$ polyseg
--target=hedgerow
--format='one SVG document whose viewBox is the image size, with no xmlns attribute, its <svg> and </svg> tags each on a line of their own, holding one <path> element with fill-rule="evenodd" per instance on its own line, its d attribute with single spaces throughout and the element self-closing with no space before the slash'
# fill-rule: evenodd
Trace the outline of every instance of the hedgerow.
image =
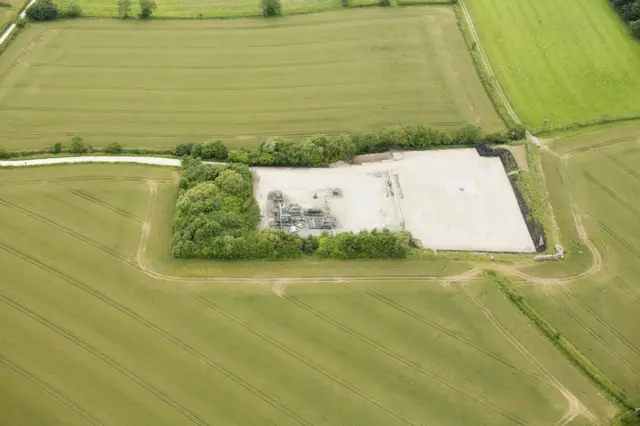
<svg viewBox="0 0 640 426">
<path fill-rule="evenodd" d="M 479 127 L 472 125 L 467 125 L 450 132 L 445 131 L 418 124 L 410 124 L 390 127 L 367 133 L 331 135 L 315 135 L 299 141 L 289 141 L 275 137 L 267 139 L 256 148 L 227 149 L 221 141 L 212 142 L 179 144 L 174 150 L 174 155 L 199 157 L 206 160 L 210 159 L 221 160 L 253 166 L 322 167 L 334 162 L 341 161 L 349 162 L 357 155 L 385 152 L 391 150 L 423 150 L 455 146 L 470 147 L 482 144 L 503 144 L 523 136 L 524 131 L 513 130 L 506 132 L 484 135 Z M 215 143 L 216 149 L 208 148 Z"/>
<path fill-rule="evenodd" d="M 497 284 L 498 287 L 508 300 L 512 302 L 522 314 L 526 316 L 537 329 L 545 336 L 578 368 L 601 389 L 605 391 L 608 395 L 622 407 L 627 410 L 633 410 L 636 406 L 634 401 L 619 388 L 606 376 L 581 352 L 552 325 L 527 302 L 523 296 L 519 295 L 506 278 L 499 275 L 493 271 L 487 271 L 487 277 Z"/>
</svg>

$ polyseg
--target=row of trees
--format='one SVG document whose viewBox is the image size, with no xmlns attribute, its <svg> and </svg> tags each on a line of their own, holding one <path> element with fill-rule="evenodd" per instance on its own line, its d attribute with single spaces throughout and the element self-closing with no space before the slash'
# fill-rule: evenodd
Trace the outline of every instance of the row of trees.
<svg viewBox="0 0 640 426">
<path fill-rule="evenodd" d="M 70 19 L 77 18 L 82 16 L 82 11 L 79 5 L 75 2 L 66 2 L 61 5 L 59 5 L 52 0 L 37 0 L 36 3 L 26 10 L 26 15 L 29 20 L 36 21 L 50 21 L 60 19 Z"/>
<path fill-rule="evenodd" d="M 394 233 L 387 231 L 364 231 L 357 234 L 345 233 L 335 236 L 323 235 L 319 237 L 310 236 L 305 238 L 276 229 L 256 230 L 261 215 L 253 195 L 251 170 L 244 164 L 203 164 L 200 159 L 184 158 L 173 222 L 172 255 L 178 258 L 201 258 L 230 260 L 253 259 L 291 259 L 313 254 L 323 258 L 342 259 L 367 258 L 404 258 L 407 254 L 411 236 L 408 232 Z"/>
<path fill-rule="evenodd" d="M 230 150 L 220 141 L 213 141 L 200 144 L 180 144 L 174 151 L 175 156 L 190 156 L 255 166 L 321 167 L 337 161 L 350 162 L 356 155 L 385 152 L 393 149 L 404 150 L 422 150 L 450 146 L 476 146 L 482 144 L 499 144 L 524 137 L 524 128 L 516 128 L 504 133 L 496 133 L 485 136 L 477 126 L 468 125 L 451 132 L 444 131 L 417 124 L 410 124 L 386 128 L 368 133 L 333 135 L 317 135 L 298 141 L 288 141 L 278 138 L 271 138 L 261 143 L 258 147 Z"/>
<path fill-rule="evenodd" d="M 140 10 L 138 16 L 141 19 L 149 19 L 152 15 L 153 12 L 157 7 L 155 0 L 139 0 L 139 8 Z M 132 12 L 133 0 L 118 0 L 118 16 L 122 19 L 127 19 L 133 16 Z"/>
<path fill-rule="evenodd" d="M 640 39 L 640 0 L 609 0 L 613 6 L 618 12 L 623 19 L 629 26 L 633 35 Z"/>
</svg>

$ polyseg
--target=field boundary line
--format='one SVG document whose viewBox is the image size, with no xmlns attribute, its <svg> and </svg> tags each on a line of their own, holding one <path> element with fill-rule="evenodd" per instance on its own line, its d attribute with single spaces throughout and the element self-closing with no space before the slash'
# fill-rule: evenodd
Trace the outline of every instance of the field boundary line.
<svg viewBox="0 0 640 426">
<path fill-rule="evenodd" d="M 86 411 L 80 406 L 66 397 L 50 385 L 45 382 L 22 367 L 9 359 L 0 352 L 0 363 L 12 370 L 16 373 L 32 383 L 50 396 L 64 405 L 92 425 L 103 426 L 103 423 Z"/>
<path fill-rule="evenodd" d="M 462 287 L 465 292 L 468 299 L 477 306 L 490 322 L 505 338 L 510 343 L 544 375 L 548 379 L 550 384 L 567 400 L 568 407 L 566 412 L 556 425 L 565 425 L 569 423 L 578 416 L 582 415 L 588 419 L 592 424 L 599 424 L 598 418 L 561 382 L 546 368 L 543 363 L 527 349 L 525 345 L 520 342 L 516 336 L 512 333 L 507 328 L 482 301 L 471 296 L 465 286 Z"/>
<path fill-rule="evenodd" d="M 218 362 L 213 360 L 203 353 L 147 319 L 98 290 L 85 283 L 66 274 L 7 244 L 0 242 L 0 249 L 30 263 L 36 267 L 58 277 L 69 284 L 92 296 L 145 327 L 150 331 L 165 339 L 207 366 L 233 382 L 245 390 L 299 424 L 307 426 L 312 426 L 312 423 L 308 421 L 267 393 L 259 389 Z"/>
<path fill-rule="evenodd" d="M 463 79 L 454 57 L 448 41 L 442 27 L 437 19 L 435 22 L 440 38 L 447 53 L 446 55 L 449 61 L 451 68 L 453 69 L 459 83 L 462 87 L 467 101 L 466 105 L 470 108 L 475 118 L 472 124 L 477 125 L 483 120 L 477 109 L 473 99 L 464 80 Z M 446 79 L 442 78 L 445 82 Z"/>
<path fill-rule="evenodd" d="M 27 316 L 96 357 L 148 391 L 177 411 L 192 422 L 199 425 L 208 425 L 208 423 L 173 399 L 163 391 L 159 389 L 128 369 L 111 357 L 62 327 L 57 325 L 19 303 L 0 293 L 0 301 L 10 307 Z"/>
<path fill-rule="evenodd" d="M 497 78 L 488 58 L 478 35 L 474 24 L 465 2 L 464 0 L 459 0 L 458 3 L 459 4 L 469 28 L 473 40 L 478 48 L 482 62 L 488 74 L 488 75 L 496 89 L 501 101 L 502 101 L 508 113 L 517 125 L 522 123 L 509 101 Z"/>
</svg>

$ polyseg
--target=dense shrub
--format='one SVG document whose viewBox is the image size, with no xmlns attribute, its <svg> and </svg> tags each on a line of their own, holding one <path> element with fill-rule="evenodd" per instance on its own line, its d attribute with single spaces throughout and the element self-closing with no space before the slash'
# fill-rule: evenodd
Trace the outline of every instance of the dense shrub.
<svg viewBox="0 0 640 426">
<path fill-rule="evenodd" d="M 397 233 L 393 233 L 388 230 L 379 231 L 375 229 L 371 231 L 362 231 L 356 234 L 350 232 L 338 234 L 332 237 L 325 235 L 318 238 L 318 244 L 317 253 L 321 258 L 342 259 L 394 259 L 405 258 L 409 249 L 410 234 L 406 232 Z"/>
<path fill-rule="evenodd" d="M 85 145 L 82 137 L 78 136 L 74 136 L 69 147 L 69 152 L 75 154 L 86 153 L 87 149 Z"/>
<path fill-rule="evenodd" d="M 228 150 L 226 146 L 222 141 L 216 140 L 218 141 L 211 141 L 205 142 L 201 144 L 200 153 L 201 158 L 208 160 L 210 159 L 215 160 L 226 160 L 228 156 Z"/>
<path fill-rule="evenodd" d="M 130 17 L 131 16 L 132 0 L 118 0 L 118 16 L 122 19 L 126 19 Z"/>
<path fill-rule="evenodd" d="M 525 138 L 526 136 L 526 130 L 524 126 L 520 125 L 515 125 L 517 126 L 511 127 L 508 131 L 508 136 L 510 140 L 521 140 Z"/>
<path fill-rule="evenodd" d="M 612 5 L 623 19 L 629 26 L 632 33 L 635 37 L 640 38 L 640 0 L 610 0 Z"/>
<path fill-rule="evenodd" d="M 391 5 L 391 1 L 389 0 L 378 0 L 378 5 L 381 7 L 387 7 Z"/>
<path fill-rule="evenodd" d="M 0 160 L 10 158 L 10 156 L 7 152 L 5 148 L 2 146 L 0 146 Z"/>
<path fill-rule="evenodd" d="M 344 7 L 349 7 L 349 0 L 341 0 L 341 5 Z"/>
<path fill-rule="evenodd" d="M 278 16 L 282 15 L 281 0 L 261 0 L 262 9 L 263 13 L 263 16 L 267 17 L 271 17 Z"/>
<path fill-rule="evenodd" d="M 54 154 L 58 154 L 62 152 L 62 145 L 60 142 L 53 144 L 51 151 Z"/>
<path fill-rule="evenodd" d="M 104 147 L 104 152 L 110 154 L 121 154 L 123 150 L 123 148 L 119 143 L 115 142 L 111 142 Z"/>
<path fill-rule="evenodd" d="M 157 7 L 155 0 L 139 0 L 140 11 L 138 15 L 140 19 L 149 19 L 151 16 L 153 12 Z"/>
<path fill-rule="evenodd" d="M 34 21 L 47 21 L 56 20 L 59 14 L 59 10 L 52 0 L 37 0 L 26 12 L 27 18 Z"/>
<path fill-rule="evenodd" d="M 191 152 L 193 148 L 194 144 L 192 143 L 187 143 L 183 144 L 177 145 L 173 152 L 174 155 L 177 156 L 182 157 L 191 155 Z"/>
<path fill-rule="evenodd" d="M 630 28 L 632 33 L 635 37 L 640 39 L 640 20 L 637 20 L 630 23 Z"/>
<path fill-rule="evenodd" d="M 78 18 L 82 16 L 82 12 L 81 8 L 78 3 L 74 2 L 70 2 L 65 4 L 64 6 L 60 8 L 59 12 L 60 18 L 70 18 L 68 19 Z"/>
</svg>

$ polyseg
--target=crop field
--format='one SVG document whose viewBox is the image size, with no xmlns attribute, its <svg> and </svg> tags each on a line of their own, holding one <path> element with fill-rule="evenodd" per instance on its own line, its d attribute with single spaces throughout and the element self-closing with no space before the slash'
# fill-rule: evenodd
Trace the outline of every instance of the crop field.
<svg viewBox="0 0 640 426">
<path fill-rule="evenodd" d="M 631 37 L 628 30 L 607 1 L 597 0 L 568 1 L 542 0 L 523 2 L 507 0 L 465 0 L 485 51 L 499 80 L 516 112 L 527 125 L 540 129 L 599 119 L 640 115 L 640 79 L 630 77 L 640 72 L 640 44 Z"/>
<path fill-rule="evenodd" d="M 75 133 L 97 147 L 113 141 L 133 147 L 171 147 L 184 142 L 220 138 L 238 146 L 255 144 L 272 135 L 295 139 L 309 134 L 355 131 L 396 124 L 417 122 L 443 127 L 456 127 L 466 122 L 478 123 L 489 132 L 503 127 L 478 78 L 451 9 L 418 7 L 389 9 L 371 8 L 286 17 L 278 20 L 178 21 L 132 22 L 110 21 L 81 21 L 29 26 L 0 58 L 0 144 L 8 150 L 47 148 L 56 142 L 67 143 Z"/>
<path fill-rule="evenodd" d="M 627 126 L 571 137 L 554 142 L 552 149 L 567 157 L 569 181 L 576 201 L 587 215 L 582 219 L 600 254 L 601 259 L 589 260 L 597 268 L 588 276 L 567 286 L 531 288 L 530 294 L 537 308 L 626 393 L 636 400 L 640 399 L 640 339 L 635 326 L 640 322 L 640 226 L 640 159 L 639 126 Z M 578 236 L 567 235 L 571 239 L 578 240 Z"/>
<path fill-rule="evenodd" d="M 0 171 L 0 324 L 0 407 L 5 422 L 24 425 L 48 423 L 112 425 L 133 424 L 279 424 L 383 425 L 420 424 L 552 424 L 580 413 L 566 395 L 576 395 L 595 417 L 606 418 L 614 409 L 492 286 L 478 279 L 463 286 L 455 282 L 421 281 L 389 277 L 365 279 L 354 277 L 321 284 L 308 279 L 175 278 L 152 269 L 159 250 L 145 250 L 165 240 L 170 216 L 154 213 L 176 194 L 174 169 L 111 165 L 78 165 Z"/>
</svg>

